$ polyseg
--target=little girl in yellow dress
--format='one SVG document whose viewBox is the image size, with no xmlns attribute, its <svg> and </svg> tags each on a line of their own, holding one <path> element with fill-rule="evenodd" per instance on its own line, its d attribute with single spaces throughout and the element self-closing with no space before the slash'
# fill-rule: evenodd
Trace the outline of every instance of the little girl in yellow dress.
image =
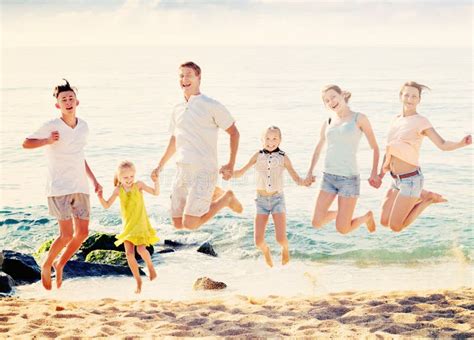
<svg viewBox="0 0 474 340">
<path fill-rule="evenodd" d="M 113 204 L 118 196 L 121 204 L 121 212 L 123 224 L 123 232 L 116 236 L 117 240 L 114 244 L 117 246 L 124 243 L 127 260 L 133 275 L 137 283 L 137 287 L 135 293 L 141 293 L 142 281 L 139 272 L 138 264 L 135 258 L 135 246 L 137 247 L 137 251 L 145 262 L 148 269 L 150 280 L 155 279 L 157 275 L 152 262 L 150 254 L 146 248 L 146 246 L 155 244 L 159 239 L 156 234 L 149 221 L 144 203 L 142 191 L 145 191 L 153 195 L 159 195 L 160 188 L 158 178 L 156 175 L 152 177 L 154 184 L 153 188 L 140 181 L 135 182 L 135 175 L 136 171 L 133 163 L 128 161 L 123 161 L 118 167 L 114 180 L 115 189 L 110 198 L 106 200 L 102 197 L 102 192 L 98 192 L 98 197 L 103 207 L 107 209 Z"/>
</svg>

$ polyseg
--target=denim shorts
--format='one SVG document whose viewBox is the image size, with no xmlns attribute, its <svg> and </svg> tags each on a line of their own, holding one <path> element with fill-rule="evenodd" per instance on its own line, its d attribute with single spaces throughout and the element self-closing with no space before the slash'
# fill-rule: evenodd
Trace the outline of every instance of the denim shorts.
<svg viewBox="0 0 474 340">
<path fill-rule="evenodd" d="M 399 194 L 402 196 L 413 197 L 420 198 L 423 187 L 424 181 L 424 177 L 420 170 L 418 170 L 418 174 L 410 177 L 399 179 L 401 178 L 392 178 L 392 183 L 391 188 L 394 189 L 399 190 Z"/>
<path fill-rule="evenodd" d="M 360 194 L 360 175 L 350 176 L 343 176 L 324 173 L 323 178 L 320 189 L 326 192 L 336 194 L 343 197 L 358 197 Z"/>
<path fill-rule="evenodd" d="M 284 194 L 282 193 L 278 193 L 271 196 L 265 196 L 258 194 L 255 200 L 256 204 L 256 214 L 262 214 L 267 215 L 277 213 L 286 213 L 286 208 Z"/>
</svg>

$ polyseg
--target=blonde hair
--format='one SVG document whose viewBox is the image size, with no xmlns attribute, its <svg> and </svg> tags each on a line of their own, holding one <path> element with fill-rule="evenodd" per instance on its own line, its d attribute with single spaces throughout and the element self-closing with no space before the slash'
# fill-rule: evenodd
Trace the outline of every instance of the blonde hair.
<svg viewBox="0 0 474 340">
<path fill-rule="evenodd" d="M 130 170 L 136 171 L 134 164 L 132 162 L 125 160 L 127 161 L 122 161 L 118 166 L 116 172 L 114 176 L 114 186 L 116 187 L 120 185 L 120 183 L 119 176 L 122 171 L 126 169 L 132 169 Z"/>
<path fill-rule="evenodd" d="M 431 90 L 428 86 L 418 83 L 414 81 L 406 81 L 402 86 L 400 90 L 399 95 L 401 98 L 404 88 L 407 87 L 412 87 L 416 88 L 419 92 L 419 95 L 421 99 L 421 97 L 422 92 L 425 88 L 427 90 Z"/>
<path fill-rule="evenodd" d="M 262 138 L 265 138 L 266 133 L 270 132 L 270 131 L 274 132 L 275 130 L 278 134 L 280 139 L 282 139 L 282 136 L 280 128 L 276 126 L 270 126 L 264 130 L 262 134 Z"/>
<path fill-rule="evenodd" d="M 329 91 L 329 90 L 333 90 L 337 92 L 338 94 L 342 95 L 346 103 L 348 103 L 350 98 L 351 98 L 351 92 L 343 90 L 338 86 L 333 84 L 329 84 L 331 85 L 326 85 L 322 90 L 322 98 L 324 101 L 324 97 L 325 93 Z"/>
</svg>

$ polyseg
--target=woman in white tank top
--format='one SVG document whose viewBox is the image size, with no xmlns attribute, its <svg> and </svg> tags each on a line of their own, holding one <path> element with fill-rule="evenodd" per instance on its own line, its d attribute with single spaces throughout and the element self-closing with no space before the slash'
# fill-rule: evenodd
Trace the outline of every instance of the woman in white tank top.
<svg viewBox="0 0 474 340">
<path fill-rule="evenodd" d="M 239 178 L 248 170 L 255 165 L 256 173 L 257 195 L 256 200 L 256 214 L 254 228 L 254 238 L 256 246 L 261 250 L 264 255 L 266 263 L 271 267 L 273 266 L 270 250 L 264 239 L 265 231 L 270 213 L 274 221 L 275 227 L 276 239 L 282 248 L 281 255 L 282 264 L 285 265 L 289 260 L 289 256 L 288 241 L 286 233 L 286 211 L 285 200 L 283 192 L 283 178 L 284 170 L 287 170 L 294 181 L 299 185 L 311 186 L 312 179 L 303 180 L 295 171 L 287 155 L 278 148 L 281 140 L 281 132 L 278 127 L 272 126 L 267 129 L 263 138 L 263 149 L 256 152 L 242 169 L 234 171 L 233 178 Z"/>
</svg>

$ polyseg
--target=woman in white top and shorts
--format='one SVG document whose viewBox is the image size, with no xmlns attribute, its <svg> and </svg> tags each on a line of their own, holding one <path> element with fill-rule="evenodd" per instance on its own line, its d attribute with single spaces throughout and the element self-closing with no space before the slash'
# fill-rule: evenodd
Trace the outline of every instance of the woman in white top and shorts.
<svg viewBox="0 0 474 340">
<path fill-rule="evenodd" d="M 420 148 L 425 135 L 440 149 L 444 151 L 450 151 L 472 144 L 472 135 L 467 135 L 458 142 L 446 141 L 437 133 L 427 118 L 417 113 L 417 106 L 420 102 L 423 89 L 429 89 L 424 85 L 411 81 L 403 84 L 399 94 L 403 107 L 401 113 L 392 120 L 388 136 L 385 157 L 379 176 L 381 180 L 386 172 L 390 172 L 392 179 L 392 186 L 387 192 L 382 207 L 381 224 L 396 232 L 400 232 L 409 225 L 431 204 L 447 202 L 441 195 L 429 191 L 423 190 L 424 178 L 419 165 Z"/>
<path fill-rule="evenodd" d="M 368 118 L 364 114 L 353 112 L 347 104 L 351 94 L 346 91 L 342 91 L 337 85 L 327 85 L 322 92 L 322 99 L 327 109 L 336 114 L 324 123 L 321 129 L 320 139 L 315 149 L 307 177 L 308 179 L 313 177 L 313 172 L 323 146 L 327 141 L 327 149 L 323 173 L 323 179 L 313 215 L 312 224 L 316 229 L 335 219 L 337 231 L 343 234 L 349 233 L 365 223 L 369 232 L 374 232 L 376 227 L 372 211 L 368 211 L 365 215 L 353 218 L 355 208 L 360 192 L 360 179 L 356 156 L 359 143 L 362 133 L 364 133 L 373 151 L 373 158 L 371 175 L 368 182 L 377 189 L 380 185 L 380 179 L 377 175 L 377 170 L 379 158 L 379 149 Z M 338 207 L 335 211 L 329 209 L 336 196 L 338 196 Z"/>
</svg>

